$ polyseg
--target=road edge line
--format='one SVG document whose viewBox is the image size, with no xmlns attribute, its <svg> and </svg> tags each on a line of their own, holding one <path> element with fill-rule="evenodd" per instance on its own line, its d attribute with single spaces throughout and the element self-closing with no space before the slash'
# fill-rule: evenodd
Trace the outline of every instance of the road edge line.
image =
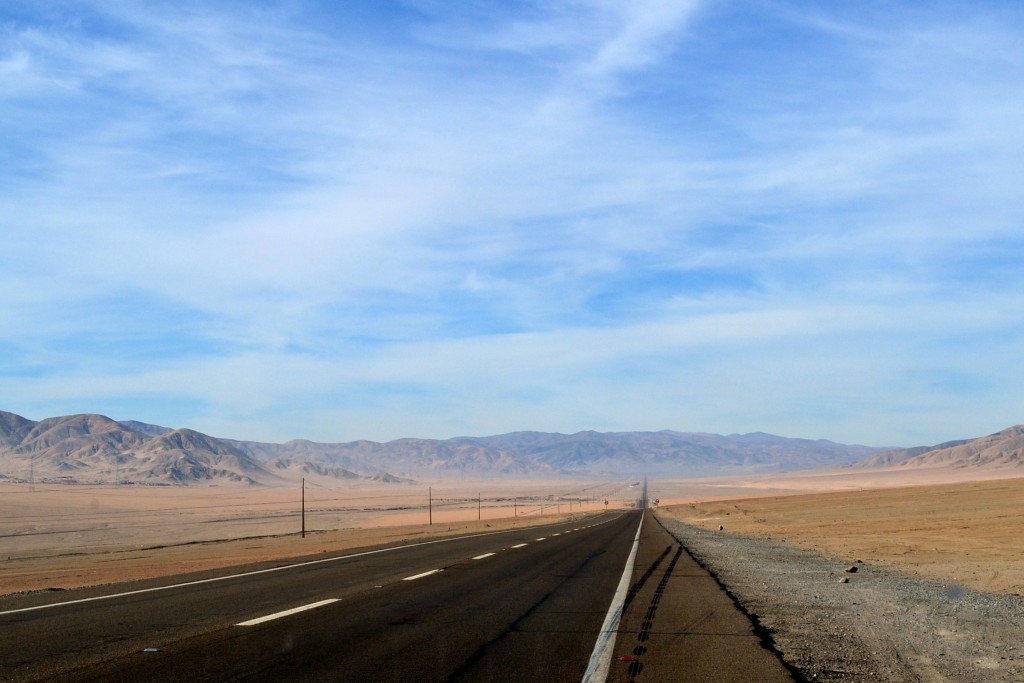
<svg viewBox="0 0 1024 683">
<path fill-rule="evenodd" d="M 626 597 L 627 597 L 645 515 L 644 511 L 641 518 L 623 573 L 601 628 L 586 670 L 582 679 L 582 683 L 606 683 L 611 659 L 611 652 L 614 647 L 618 627 L 622 614 Z"/>
</svg>

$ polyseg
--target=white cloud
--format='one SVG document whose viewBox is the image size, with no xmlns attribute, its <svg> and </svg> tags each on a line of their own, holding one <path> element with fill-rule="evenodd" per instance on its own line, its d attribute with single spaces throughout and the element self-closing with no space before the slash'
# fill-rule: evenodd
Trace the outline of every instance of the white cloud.
<svg viewBox="0 0 1024 683">
<path fill-rule="evenodd" d="M 0 56 L 0 129 L 15 165 L 0 173 L 0 226 L 7 249 L 0 257 L 0 341 L 20 350 L 43 373 L 6 382 L 0 400 L 44 406 L 49 395 L 89 407 L 90 397 L 170 395 L 202 405 L 196 425 L 224 426 L 236 435 L 278 410 L 290 414 L 264 435 L 347 437 L 598 427 L 754 429 L 885 443 L 949 424 L 957 388 L 924 389 L 944 369 L 979 379 L 972 426 L 1019 403 L 1006 398 L 998 363 L 1013 345 L 1023 304 L 1004 285 L 1021 271 L 1006 254 L 1019 253 L 1021 140 L 1018 30 L 990 21 L 848 19 L 835 9 L 789 12 L 745 4 L 565 2 L 518 8 L 422 3 L 387 35 L 335 34 L 281 8 L 240 14 L 214 4 L 167 10 L 133 3 L 99 7 L 118 32 L 90 33 L 64 23 L 5 29 Z M 792 57 L 772 49 L 780 29 L 811 31 Z M 303 433 L 305 413 L 337 417 L 338 435 Z M 904 428 L 890 412 L 933 405 Z M 818 68 L 817 58 L 861 75 L 857 81 Z M 965 333 L 975 351 L 943 355 Z M 746 29 L 743 55 L 728 47 Z"/>
</svg>

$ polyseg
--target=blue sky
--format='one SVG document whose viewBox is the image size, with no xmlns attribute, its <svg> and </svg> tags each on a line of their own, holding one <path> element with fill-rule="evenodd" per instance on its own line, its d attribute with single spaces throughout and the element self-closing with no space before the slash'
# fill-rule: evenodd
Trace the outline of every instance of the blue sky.
<svg viewBox="0 0 1024 683">
<path fill-rule="evenodd" d="M 1024 419 L 1024 6 L 1017 2 L 847 3 L 737 1 L 319 2 L 0 2 L 0 408 L 34 418 L 87 411 L 247 439 L 336 441 L 594 429 L 771 433 L 878 445 L 918 445 L 990 433 Z"/>
</svg>

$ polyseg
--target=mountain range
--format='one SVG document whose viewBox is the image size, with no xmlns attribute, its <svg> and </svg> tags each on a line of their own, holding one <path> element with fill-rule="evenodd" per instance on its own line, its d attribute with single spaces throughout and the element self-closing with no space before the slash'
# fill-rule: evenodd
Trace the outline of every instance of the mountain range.
<svg viewBox="0 0 1024 683">
<path fill-rule="evenodd" d="M 338 467 L 287 459 L 260 461 L 226 441 L 188 429 L 173 429 L 132 421 L 118 422 L 102 415 L 86 414 L 49 418 L 36 422 L 14 414 L 0 411 L 0 479 L 57 483 L 113 483 L 161 485 L 215 484 L 272 485 L 288 483 L 304 476 L 327 479 L 401 481 L 395 477 L 379 472 L 366 476 Z"/>
<path fill-rule="evenodd" d="M 1024 425 L 1017 425 L 981 438 L 948 442 L 931 447 L 892 450 L 881 453 L 856 464 L 860 467 L 890 467 L 902 469 L 929 468 L 944 468 L 964 470 L 975 469 L 1021 469 L 1024 475 Z"/>
<path fill-rule="evenodd" d="M 388 442 L 319 443 L 300 439 L 280 444 L 217 438 L 188 429 L 174 429 L 132 420 L 119 422 L 101 415 L 87 414 L 48 418 L 37 422 L 0 410 L 0 480 L 77 483 L 124 483 L 157 485 L 222 484 L 275 486 L 295 482 L 301 477 L 326 480 L 411 482 L 418 478 L 557 477 L 633 477 L 644 475 L 676 478 L 777 472 L 840 467 L 943 467 L 964 468 L 1023 467 L 1024 427 L 1013 427 L 988 437 L 909 449 L 885 449 L 820 440 L 796 439 L 761 433 L 723 435 L 672 431 L 607 433 L 586 431 L 570 434 L 519 432 L 487 437 L 460 437 L 444 440 L 404 438 Z"/>
</svg>

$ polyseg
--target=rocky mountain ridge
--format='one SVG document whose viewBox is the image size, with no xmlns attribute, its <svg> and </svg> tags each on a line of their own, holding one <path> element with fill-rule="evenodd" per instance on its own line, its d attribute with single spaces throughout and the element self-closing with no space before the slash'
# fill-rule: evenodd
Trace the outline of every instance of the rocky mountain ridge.
<svg viewBox="0 0 1024 683">
<path fill-rule="evenodd" d="M 59 483 L 112 483 L 154 485 L 226 484 L 247 485 L 283 485 L 307 475 L 327 479 L 401 481 L 382 473 L 366 476 L 337 467 L 310 464 L 281 458 L 271 462 L 261 462 L 228 442 L 188 429 L 172 429 L 136 422 L 117 422 L 103 415 L 83 414 L 49 418 L 36 422 L 14 414 L 0 411 L 0 478 L 16 481 Z"/>
<path fill-rule="evenodd" d="M 943 468 L 961 470 L 1000 469 L 1020 469 L 1024 474 L 1024 425 L 1018 425 L 975 439 L 952 441 L 933 446 L 885 451 L 855 465 L 859 467 L 889 467 L 903 469 L 928 468 Z"/>
<path fill-rule="evenodd" d="M 483 437 L 460 437 L 444 440 L 405 438 L 383 443 L 364 440 L 344 443 L 321 443 L 299 439 L 280 444 L 216 438 L 188 429 L 175 429 L 134 421 L 116 421 L 104 416 L 87 414 L 48 418 L 37 422 L 0 410 L 0 479 L 77 483 L 112 483 L 116 481 L 157 485 L 224 484 L 280 486 L 304 477 L 352 481 L 409 482 L 419 478 L 549 477 L 568 476 L 615 477 L 644 475 L 675 478 L 766 473 L 842 467 L 952 467 L 959 468 L 1024 467 L 1024 427 L 1013 427 L 988 437 L 908 449 L 885 449 L 757 433 L 724 435 L 666 430 L 655 432 L 580 432 L 573 434 L 519 432 Z"/>
</svg>

